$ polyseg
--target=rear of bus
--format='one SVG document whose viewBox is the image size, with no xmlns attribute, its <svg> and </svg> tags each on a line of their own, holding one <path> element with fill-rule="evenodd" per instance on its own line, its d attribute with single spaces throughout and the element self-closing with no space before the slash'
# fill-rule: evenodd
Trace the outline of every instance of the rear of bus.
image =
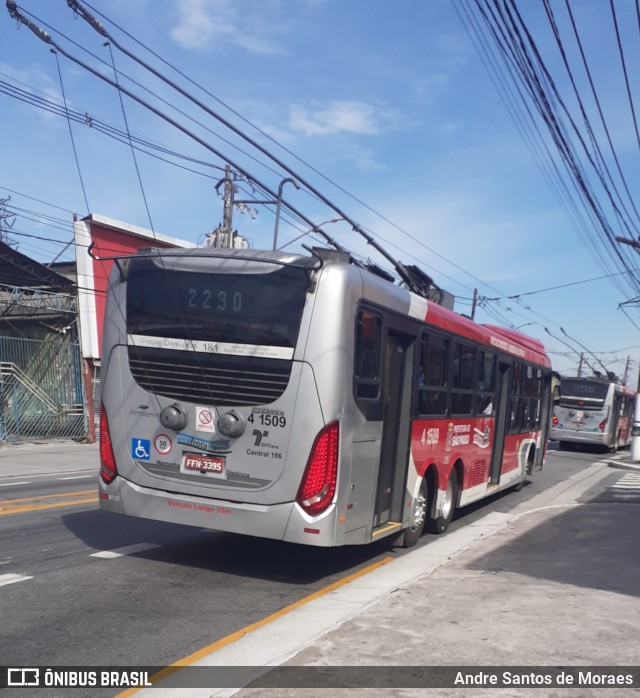
<svg viewBox="0 0 640 698">
<path fill-rule="evenodd" d="M 344 394 L 326 383 L 344 384 L 349 357 L 340 356 L 342 313 L 348 315 L 353 302 L 338 281 L 323 286 L 323 293 L 334 294 L 324 305 L 333 309 L 320 336 L 316 331 L 313 351 L 328 360 L 333 370 L 320 377 L 304 355 L 317 297 L 319 276 L 332 273 L 315 258 L 244 250 L 191 250 L 139 255 L 119 262 L 112 272 L 104 329 L 102 381 L 100 507 L 112 512 L 230 532 L 325 546 L 337 544 L 335 514 L 341 415 L 344 409 L 339 399 L 320 401 L 318 380 L 329 395 Z"/>
<path fill-rule="evenodd" d="M 612 414 L 611 386 L 608 382 L 591 379 L 570 378 L 561 380 L 559 400 L 554 408 L 550 438 L 559 441 L 561 446 L 572 443 L 610 446 L 614 440 L 613 431 L 616 427 L 617 415 Z"/>
</svg>

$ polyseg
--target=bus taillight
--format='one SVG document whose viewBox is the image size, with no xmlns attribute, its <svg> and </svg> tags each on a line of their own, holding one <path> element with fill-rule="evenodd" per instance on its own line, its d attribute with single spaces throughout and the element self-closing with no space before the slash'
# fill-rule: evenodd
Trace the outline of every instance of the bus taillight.
<svg viewBox="0 0 640 698">
<path fill-rule="evenodd" d="M 101 405 L 100 424 L 100 458 L 101 462 L 100 475 L 103 481 L 107 484 L 111 483 L 118 475 L 109 429 L 106 413 L 103 405 Z"/>
<path fill-rule="evenodd" d="M 600 431 L 604 432 L 606 425 L 606 420 L 601 422 L 600 421 L 599 427 Z"/>
<path fill-rule="evenodd" d="M 327 508 L 333 499 L 336 488 L 338 457 L 339 431 L 339 423 L 336 421 L 323 428 L 318 434 L 314 442 L 296 500 L 305 512 L 313 516 L 318 515 Z"/>
<path fill-rule="evenodd" d="M 553 426 L 557 426 L 559 422 L 559 420 L 555 414 L 554 413 L 552 420 L 552 422 Z"/>
</svg>

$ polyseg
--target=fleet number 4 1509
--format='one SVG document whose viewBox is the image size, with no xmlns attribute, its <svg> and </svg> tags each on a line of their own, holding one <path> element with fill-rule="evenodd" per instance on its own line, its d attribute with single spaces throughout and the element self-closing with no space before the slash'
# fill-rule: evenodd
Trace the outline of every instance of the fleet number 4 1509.
<svg viewBox="0 0 640 698">
<path fill-rule="evenodd" d="M 424 430 L 421 441 L 423 445 L 436 445 L 439 441 L 439 428 L 435 427 Z"/>
</svg>

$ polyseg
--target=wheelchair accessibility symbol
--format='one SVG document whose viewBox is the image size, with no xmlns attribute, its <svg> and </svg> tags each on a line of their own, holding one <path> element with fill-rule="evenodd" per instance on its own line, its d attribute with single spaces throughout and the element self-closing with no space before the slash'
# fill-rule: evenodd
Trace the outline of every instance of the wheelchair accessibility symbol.
<svg viewBox="0 0 640 698">
<path fill-rule="evenodd" d="M 133 438 L 131 446 L 131 455 L 133 459 L 140 460 L 150 460 L 150 440 L 144 439 L 139 439 Z"/>
</svg>

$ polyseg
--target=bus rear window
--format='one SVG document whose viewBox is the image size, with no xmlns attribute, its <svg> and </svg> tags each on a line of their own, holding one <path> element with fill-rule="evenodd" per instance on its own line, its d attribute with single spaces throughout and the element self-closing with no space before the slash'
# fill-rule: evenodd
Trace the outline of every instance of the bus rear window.
<svg viewBox="0 0 640 698">
<path fill-rule="evenodd" d="M 309 287 L 309 279 L 305 270 L 294 266 L 281 267 L 270 273 L 232 273 L 184 271 L 165 268 L 148 259 L 132 260 L 127 280 L 127 332 L 131 334 L 256 345 L 295 347 L 307 291 Z"/>
<path fill-rule="evenodd" d="M 559 404 L 572 407 L 589 406 L 597 407 L 603 404 L 607 396 L 609 384 L 605 382 L 600 382 L 593 380 L 565 379 L 561 381 Z"/>
</svg>

